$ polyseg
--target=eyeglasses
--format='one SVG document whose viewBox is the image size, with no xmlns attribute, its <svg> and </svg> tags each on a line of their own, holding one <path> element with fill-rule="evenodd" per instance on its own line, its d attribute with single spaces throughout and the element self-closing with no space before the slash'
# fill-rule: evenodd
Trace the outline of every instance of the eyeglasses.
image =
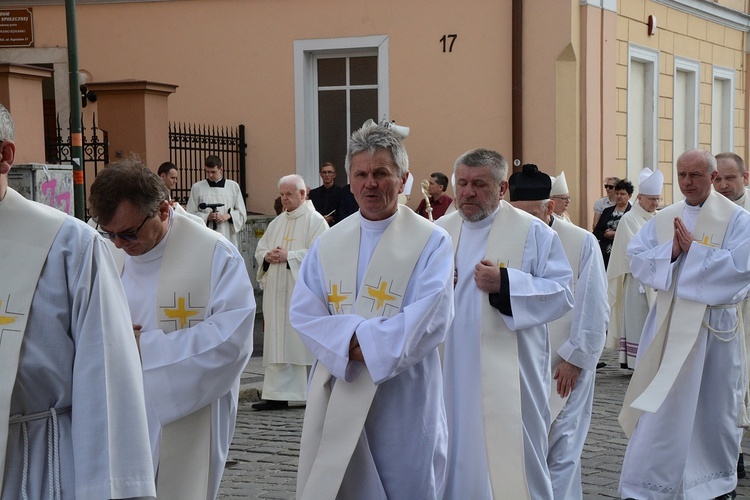
<svg viewBox="0 0 750 500">
<path fill-rule="evenodd" d="M 97 223 L 97 230 L 100 235 L 111 240 L 115 240 L 115 238 L 119 238 L 125 241 L 134 241 L 137 239 L 137 235 L 141 228 L 144 226 L 145 222 L 153 216 L 150 215 L 145 217 L 142 223 L 135 230 L 122 233 L 114 233 L 100 229 Z"/>
<path fill-rule="evenodd" d="M 564 202 L 570 202 L 571 198 L 570 197 L 556 196 L 552 196 L 553 199 L 558 199 Z"/>
<path fill-rule="evenodd" d="M 615 185 L 612 185 L 606 184 L 605 183 L 604 188 L 609 190 L 610 189 L 614 189 L 615 187 Z"/>
<path fill-rule="evenodd" d="M 333 175 L 336 173 L 332 171 L 323 171 L 319 174 L 322 175 Z"/>
</svg>

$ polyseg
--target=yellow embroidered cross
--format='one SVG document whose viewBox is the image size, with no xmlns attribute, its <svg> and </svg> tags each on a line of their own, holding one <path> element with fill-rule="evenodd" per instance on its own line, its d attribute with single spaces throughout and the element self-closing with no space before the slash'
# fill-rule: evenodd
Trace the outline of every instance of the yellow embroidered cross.
<svg viewBox="0 0 750 500">
<path fill-rule="evenodd" d="M 703 239 L 698 243 L 702 243 L 701 244 L 713 247 L 717 247 L 718 245 L 710 242 L 710 235 L 705 235 Z"/>
<path fill-rule="evenodd" d="M 386 291 L 387 284 L 384 280 L 381 284 L 379 289 L 374 287 L 368 286 L 368 295 L 373 298 L 377 300 L 376 309 L 378 310 L 382 307 L 384 302 L 388 301 L 392 301 L 397 298 L 393 295 L 387 294 Z"/>
<path fill-rule="evenodd" d="M 16 317 L 6 316 L 0 316 L 0 325 L 10 324 L 16 321 Z M 0 305 L 2 305 L 2 300 L 0 300 Z"/>
<path fill-rule="evenodd" d="M 283 248 L 288 249 L 290 248 L 291 244 L 291 242 L 295 239 L 289 234 L 293 231 L 291 231 L 292 227 L 287 227 L 286 235 L 285 236 L 282 241 L 284 242 L 283 247 Z"/>
<path fill-rule="evenodd" d="M 167 318 L 174 319 L 179 319 L 180 324 L 180 328 L 184 328 L 187 323 L 187 319 L 198 314 L 198 311 L 192 311 L 185 309 L 185 297 L 178 297 L 178 304 L 176 309 L 164 309 L 164 313 Z"/>
<path fill-rule="evenodd" d="M 338 284 L 332 284 L 331 288 L 333 293 L 327 295 L 328 302 L 333 304 L 336 311 L 340 312 L 342 302 L 345 301 L 349 294 L 339 294 L 338 288 Z"/>
</svg>

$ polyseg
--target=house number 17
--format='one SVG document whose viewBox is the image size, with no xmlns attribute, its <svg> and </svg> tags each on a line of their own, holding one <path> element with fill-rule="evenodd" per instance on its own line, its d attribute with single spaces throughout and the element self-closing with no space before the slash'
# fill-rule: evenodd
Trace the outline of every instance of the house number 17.
<svg viewBox="0 0 750 500">
<path fill-rule="evenodd" d="M 457 38 L 457 34 L 448 34 L 442 36 L 440 40 L 442 44 L 442 53 L 448 52 L 452 52 L 454 44 Z"/>
</svg>

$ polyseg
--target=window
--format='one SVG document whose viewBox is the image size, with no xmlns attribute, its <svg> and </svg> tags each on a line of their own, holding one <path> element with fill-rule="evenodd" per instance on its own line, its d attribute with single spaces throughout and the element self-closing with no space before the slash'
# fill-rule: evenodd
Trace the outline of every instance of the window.
<svg viewBox="0 0 750 500">
<path fill-rule="evenodd" d="M 714 67 L 713 72 L 712 98 L 711 109 L 711 150 L 713 154 L 733 151 L 734 141 L 734 79 L 735 77 L 734 70 L 724 68 Z"/>
<path fill-rule="evenodd" d="M 658 142 L 657 122 L 658 70 L 658 52 L 652 50 L 631 45 L 629 49 L 627 122 L 627 179 L 636 180 L 643 167 L 658 168 L 657 148 Z"/>
<path fill-rule="evenodd" d="M 365 37 L 295 41 L 295 116 L 297 173 L 304 177 L 310 187 L 321 185 L 318 172 L 321 162 L 332 161 L 337 167 L 337 183 L 343 184 L 347 182 L 344 170 L 344 161 L 350 134 L 368 119 L 378 121 L 389 118 L 388 69 L 388 36 L 371 36 Z"/>
<path fill-rule="evenodd" d="M 672 159 L 673 179 L 677 179 L 676 170 L 676 162 L 679 155 L 688 150 L 698 146 L 699 104 L 699 77 L 700 63 L 687 59 L 675 57 L 673 105 L 673 140 Z M 672 185 L 672 200 L 676 201 L 684 198 L 679 189 L 679 184 L 675 180 Z"/>
</svg>

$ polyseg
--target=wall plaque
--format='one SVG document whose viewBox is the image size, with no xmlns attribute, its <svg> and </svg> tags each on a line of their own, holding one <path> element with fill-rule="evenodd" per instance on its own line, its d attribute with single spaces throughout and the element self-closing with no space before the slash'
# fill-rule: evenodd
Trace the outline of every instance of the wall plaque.
<svg viewBox="0 0 750 500">
<path fill-rule="evenodd" d="M 32 8 L 18 9 L 4 9 L 0 8 L 0 47 L 32 47 L 34 43 L 33 34 Z"/>
</svg>

